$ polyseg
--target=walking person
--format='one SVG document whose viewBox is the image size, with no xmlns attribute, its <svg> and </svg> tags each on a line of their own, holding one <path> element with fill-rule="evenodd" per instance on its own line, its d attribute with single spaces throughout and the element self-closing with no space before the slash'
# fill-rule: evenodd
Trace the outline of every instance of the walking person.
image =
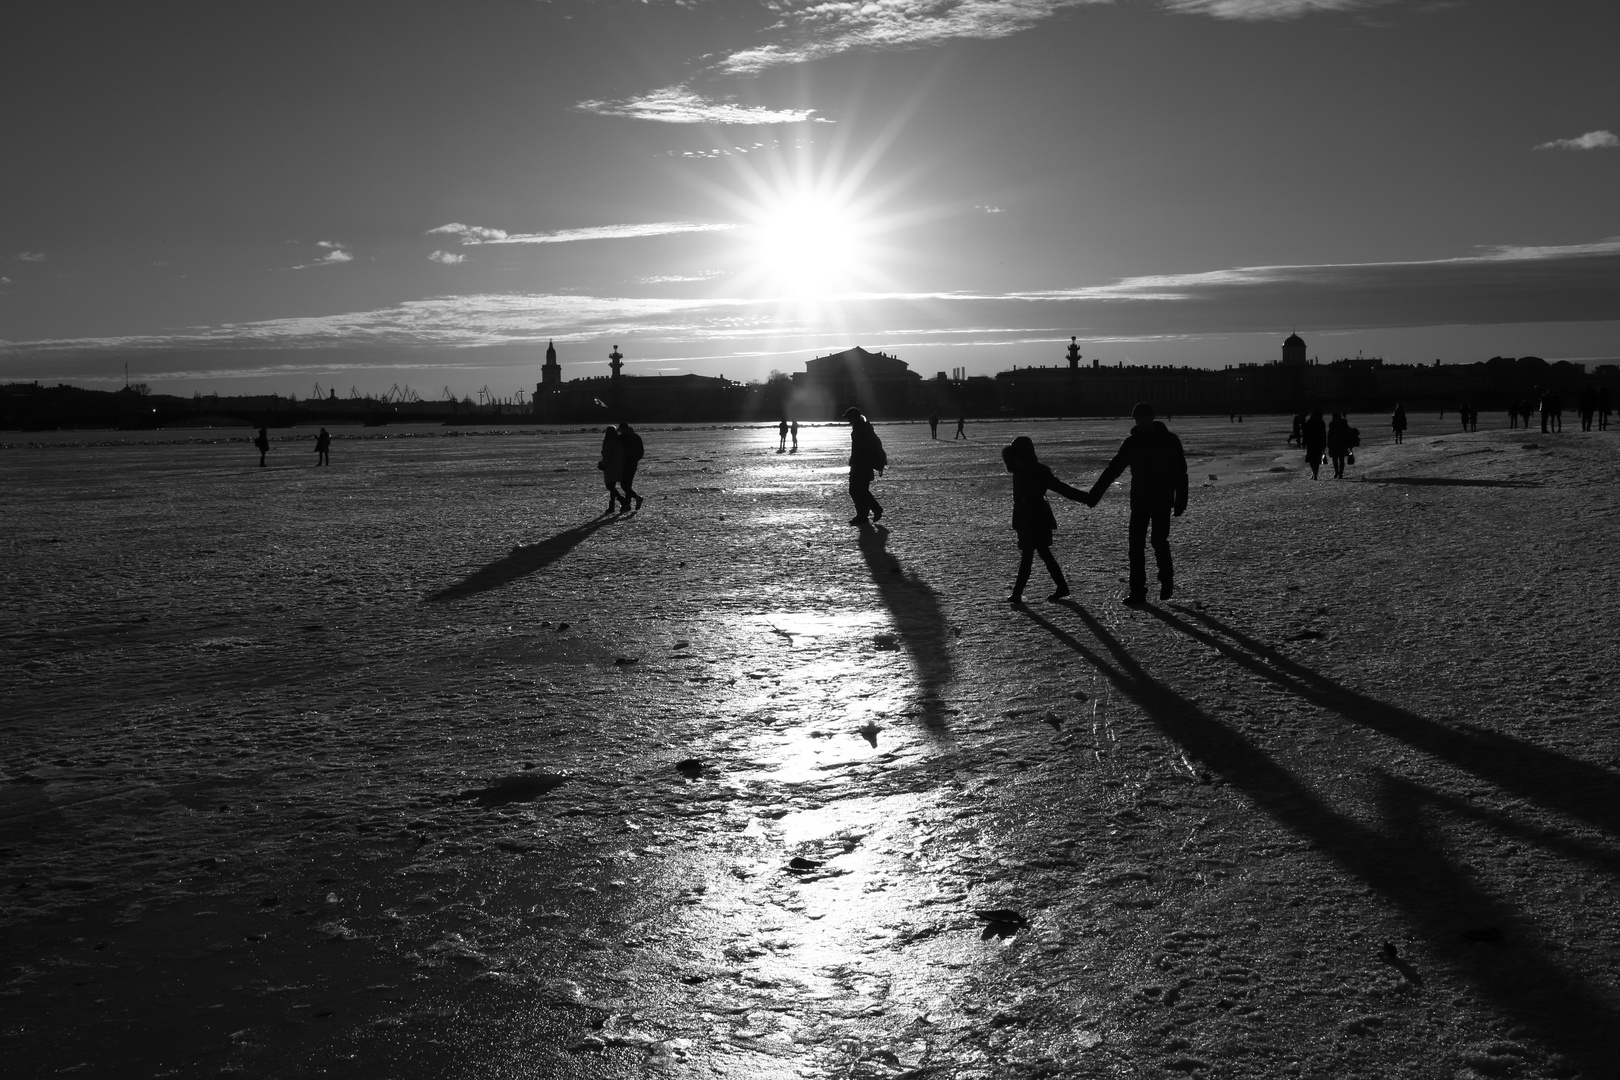
<svg viewBox="0 0 1620 1080">
<path fill-rule="evenodd" d="M 1593 388 L 1589 385 L 1581 388 L 1578 398 L 1578 408 L 1581 430 L 1588 432 L 1593 429 L 1593 421 L 1596 411 L 1596 398 Z"/>
<path fill-rule="evenodd" d="M 1144 402 L 1134 406 L 1132 431 L 1091 489 L 1086 499 L 1093 507 L 1127 467 L 1131 470 L 1130 512 L 1128 534 L 1130 575 L 1128 592 L 1122 602 L 1134 606 L 1146 603 L 1146 543 L 1151 541 L 1156 558 L 1161 600 L 1169 600 L 1174 594 L 1174 568 L 1168 540 L 1171 515 L 1180 516 L 1186 509 L 1188 494 L 1187 466 L 1181 442 L 1162 422 L 1156 420 L 1152 406 Z"/>
<path fill-rule="evenodd" d="M 791 446 L 790 453 L 796 453 L 798 446 L 798 441 L 799 423 L 795 418 L 790 424 L 790 428 Z"/>
<path fill-rule="evenodd" d="M 1301 444 L 1303 427 L 1306 415 L 1302 412 L 1294 414 L 1292 421 L 1291 432 L 1285 444 Z"/>
<path fill-rule="evenodd" d="M 266 456 L 270 447 L 270 443 L 266 427 L 259 427 L 257 436 L 254 441 L 254 445 L 258 450 L 260 454 L 260 460 L 259 465 L 261 468 L 266 467 Z"/>
<path fill-rule="evenodd" d="M 1069 596 L 1070 590 L 1062 571 L 1050 550 L 1057 522 L 1045 495 L 1048 490 L 1055 491 L 1074 502 L 1088 502 L 1087 495 L 1057 479 L 1050 468 L 1037 460 L 1032 440 L 1021 435 L 1001 451 L 1007 471 L 1013 474 L 1014 509 L 1012 523 L 1020 552 L 1020 560 L 1014 584 L 1008 602 L 1014 606 L 1022 604 L 1022 594 L 1030 576 L 1035 555 L 1039 555 L 1051 576 L 1055 588 L 1047 599 L 1054 600 Z"/>
<path fill-rule="evenodd" d="M 1610 392 L 1607 384 L 1603 384 L 1597 389 L 1596 400 L 1599 430 L 1607 430 L 1609 418 L 1612 409 Z"/>
<path fill-rule="evenodd" d="M 966 440 L 965 427 L 965 416 L 959 415 L 955 434 L 953 441 L 957 439 Z"/>
<path fill-rule="evenodd" d="M 939 418 L 936 412 L 929 416 L 928 421 L 931 434 L 931 438 L 937 440 L 937 432 L 939 424 Z"/>
<path fill-rule="evenodd" d="M 789 429 L 788 420 L 784 417 L 780 422 L 778 427 L 779 433 L 779 444 L 778 453 L 785 453 Z"/>
<path fill-rule="evenodd" d="M 317 466 L 329 466 L 329 452 L 331 437 L 326 428 L 322 427 L 316 438 L 314 450 L 317 456 Z"/>
<path fill-rule="evenodd" d="M 851 424 L 852 447 L 849 462 L 849 490 L 856 511 L 849 524 L 865 529 L 882 518 L 884 510 L 869 490 L 874 474 L 881 475 L 888 461 L 880 439 L 872 425 L 857 407 L 850 407 L 843 415 Z"/>
<path fill-rule="evenodd" d="M 639 464 L 645 453 L 642 437 L 625 422 L 621 422 L 618 428 L 619 443 L 622 454 L 622 465 L 620 481 L 622 508 L 629 510 L 632 498 L 635 504 L 634 509 L 638 512 L 645 500 L 632 487 Z"/>
<path fill-rule="evenodd" d="M 1549 429 L 1552 422 L 1553 413 L 1552 390 L 1545 390 L 1540 396 L 1539 402 L 1540 426 L 1541 433 L 1550 433 Z"/>
<path fill-rule="evenodd" d="M 1353 440 L 1352 429 L 1347 420 L 1342 414 L 1335 412 L 1327 430 L 1327 452 L 1332 462 L 1335 479 L 1343 479 L 1347 456 L 1351 453 Z"/>
<path fill-rule="evenodd" d="M 1311 468 L 1314 480 L 1319 478 L 1319 469 L 1327 447 L 1327 428 L 1320 408 L 1315 408 L 1305 423 L 1303 435 L 1307 462 Z"/>
<path fill-rule="evenodd" d="M 1391 426 L 1393 430 L 1395 444 L 1401 444 L 1404 440 L 1404 432 L 1408 426 L 1406 414 L 1402 405 L 1397 402 L 1391 420 Z"/>
<path fill-rule="evenodd" d="M 611 514 L 621 499 L 617 487 L 622 478 L 624 455 L 617 429 L 610 424 L 605 430 L 598 468 L 602 470 L 604 482 L 608 496 L 608 504 L 602 515 Z M 628 509 L 627 499 L 623 508 Z"/>
</svg>

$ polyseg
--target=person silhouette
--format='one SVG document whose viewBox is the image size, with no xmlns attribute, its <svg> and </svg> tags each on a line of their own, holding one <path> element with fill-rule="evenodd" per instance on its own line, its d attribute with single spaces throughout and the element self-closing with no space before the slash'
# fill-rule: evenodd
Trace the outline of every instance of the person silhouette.
<svg viewBox="0 0 1620 1080">
<path fill-rule="evenodd" d="M 317 436 L 314 449 L 317 456 L 317 466 L 329 465 L 329 450 L 331 437 L 326 428 L 322 427 Z"/>
<path fill-rule="evenodd" d="M 1612 410 L 1610 391 L 1607 383 L 1599 386 L 1596 395 L 1596 402 L 1599 430 L 1607 430 L 1609 418 Z"/>
<path fill-rule="evenodd" d="M 1312 470 L 1313 480 L 1319 478 L 1319 470 L 1327 445 L 1327 428 L 1320 408 L 1315 408 L 1304 425 L 1303 434 L 1307 462 Z"/>
<path fill-rule="evenodd" d="M 875 473 L 881 475 L 887 463 L 886 454 L 873 426 L 857 407 L 850 407 L 842 416 L 851 423 L 852 448 L 849 463 L 849 490 L 856 512 L 848 524 L 865 528 L 881 519 L 884 511 L 869 489 Z"/>
<path fill-rule="evenodd" d="M 939 424 L 939 418 L 936 412 L 929 415 L 928 422 L 932 439 L 937 439 L 937 432 Z"/>
<path fill-rule="evenodd" d="M 609 424 L 605 429 L 601 452 L 602 456 L 597 468 L 602 469 L 604 482 L 608 496 L 608 504 L 602 515 L 613 513 L 616 505 L 621 499 L 617 487 L 622 478 L 624 458 L 623 449 L 617 429 Z M 624 500 L 624 509 L 629 509 L 628 500 Z"/>
<path fill-rule="evenodd" d="M 966 440 L 965 427 L 965 416 L 960 416 L 957 423 L 956 432 L 953 441 L 957 439 Z"/>
<path fill-rule="evenodd" d="M 1589 385 L 1581 388 L 1578 398 L 1578 408 L 1581 430 L 1590 432 L 1593 427 L 1593 421 L 1596 410 L 1596 400 L 1593 388 Z"/>
<path fill-rule="evenodd" d="M 785 453 L 786 447 L 789 431 L 789 425 L 785 416 L 780 422 L 778 426 L 779 436 L 779 444 L 778 453 Z"/>
<path fill-rule="evenodd" d="M 1048 490 L 1054 491 L 1073 501 L 1085 503 L 1088 498 L 1085 494 L 1057 479 L 1050 468 L 1038 462 L 1032 440 L 1025 436 L 1019 436 L 1001 452 L 1007 471 L 1013 474 L 1014 507 L 1012 525 L 1017 537 L 1020 559 L 1016 577 L 1008 602 L 1014 605 L 1022 604 L 1022 595 L 1031 573 L 1034 555 L 1038 554 L 1052 577 L 1054 589 L 1047 599 L 1057 600 L 1071 593 L 1061 568 L 1050 551 L 1057 522 L 1045 495 Z"/>
<path fill-rule="evenodd" d="M 791 446 L 790 453 L 796 453 L 798 446 L 799 423 L 795 418 L 790 424 L 790 428 Z"/>
<path fill-rule="evenodd" d="M 1550 433 L 1549 429 L 1553 418 L 1553 395 L 1551 390 L 1546 390 L 1541 395 L 1539 400 L 1540 426 L 1541 433 Z"/>
<path fill-rule="evenodd" d="M 1091 488 L 1086 501 L 1093 507 L 1128 466 L 1132 475 L 1128 535 L 1130 575 L 1129 590 L 1122 602 L 1133 606 L 1147 603 L 1145 545 L 1150 536 L 1156 559 L 1161 601 L 1174 596 L 1174 567 L 1168 540 L 1171 516 L 1182 516 L 1188 500 L 1187 466 L 1181 442 L 1163 423 L 1155 419 L 1153 407 L 1144 401 L 1132 408 L 1134 427 L 1120 449 Z"/>
<path fill-rule="evenodd" d="M 1302 437 L 1302 430 L 1305 418 L 1303 412 L 1294 414 L 1292 421 L 1291 432 L 1285 444 L 1299 444 Z"/>
<path fill-rule="evenodd" d="M 630 501 L 634 500 L 636 512 L 640 509 L 645 499 L 632 489 L 634 480 L 640 462 L 644 456 L 644 444 L 640 435 L 632 429 L 628 423 L 621 422 L 618 427 L 619 442 L 622 453 L 622 465 L 620 481 L 622 509 L 630 509 Z"/>
<path fill-rule="evenodd" d="M 1394 440 L 1398 445 L 1404 441 L 1404 432 L 1408 426 L 1406 414 L 1402 405 L 1397 402 L 1390 422 L 1394 433 Z"/>
<path fill-rule="evenodd" d="M 1342 414 L 1335 412 L 1327 430 L 1327 450 L 1333 466 L 1335 479 L 1343 479 L 1347 456 L 1351 452 L 1352 441 L 1351 428 L 1347 420 Z"/>
<path fill-rule="evenodd" d="M 266 456 L 270 447 L 270 443 L 266 427 L 259 427 L 257 436 L 254 441 L 255 447 L 259 450 L 260 456 L 259 467 L 266 467 Z"/>
</svg>

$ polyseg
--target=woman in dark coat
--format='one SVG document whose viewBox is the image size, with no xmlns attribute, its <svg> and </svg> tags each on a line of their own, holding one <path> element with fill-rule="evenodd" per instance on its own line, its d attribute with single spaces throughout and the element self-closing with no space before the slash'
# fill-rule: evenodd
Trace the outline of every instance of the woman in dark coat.
<svg viewBox="0 0 1620 1080">
<path fill-rule="evenodd" d="M 1022 435 L 1001 451 L 1007 470 L 1013 474 L 1014 508 L 1012 524 L 1021 554 L 1017 576 L 1009 600 L 1012 605 L 1022 604 L 1022 594 L 1031 573 L 1034 555 L 1038 553 L 1053 579 L 1055 590 L 1047 598 L 1055 600 L 1069 595 L 1070 591 L 1062 571 L 1050 550 L 1057 524 L 1055 517 L 1045 495 L 1049 489 L 1073 501 L 1087 502 L 1085 494 L 1057 479 L 1050 468 L 1038 462 L 1032 441 Z"/>
<path fill-rule="evenodd" d="M 1347 420 L 1342 414 L 1334 413 L 1333 418 L 1327 429 L 1327 452 L 1332 461 L 1335 479 L 1343 478 L 1346 459 L 1351 451 L 1354 441 L 1351 428 Z"/>
<path fill-rule="evenodd" d="M 612 513 L 620 498 L 617 486 L 622 479 L 624 460 L 623 448 L 617 429 L 610 424 L 605 431 L 602 447 L 602 459 L 598 467 L 603 471 L 605 484 L 609 498 L 604 514 Z M 624 498 L 623 508 L 629 510 L 629 500 Z"/>
<path fill-rule="evenodd" d="M 1319 478 L 1319 470 L 1327 445 L 1327 429 L 1320 408 L 1314 409 L 1304 424 L 1303 439 L 1306 451 L 1306 459 L 1313 473 L 1313 480 Z"/>
<path fill-rule="evenodd" d="M 1407 418 L 1403 406 L 1397 402 L 1391 420 L 1391 424 L 1396 444 L 1403 443 L 1404 433 L 1408 426 Z"/>
</svg>

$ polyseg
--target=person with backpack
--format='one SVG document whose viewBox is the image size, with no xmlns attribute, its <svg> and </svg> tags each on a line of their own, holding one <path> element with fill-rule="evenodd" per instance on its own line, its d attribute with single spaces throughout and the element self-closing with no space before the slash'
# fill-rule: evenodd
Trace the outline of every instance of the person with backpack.
<svg viewBox="0 0 1620 1080">
<path fill-rule="evenodd" d="M 851 423 L 852 451 L 849 460 L 849 490 L 856 512 L 848 524 L 865 529 L 882 518 L 884 510 L 869 490 L 875 473 L 881 475 L 888 461 L 881 440 L 870 422 L 857 407 L 850 407 L 842 416 Z"/>
<path fill-rule="evenodd" d="M 253 444 L 258 450 L 260 454 L 260 460 L 259 465 L 261 468 L 266 467 L 266 456 L 270 448 L 270 441 L 265 427 L 260 427 Z"/>
</svg>

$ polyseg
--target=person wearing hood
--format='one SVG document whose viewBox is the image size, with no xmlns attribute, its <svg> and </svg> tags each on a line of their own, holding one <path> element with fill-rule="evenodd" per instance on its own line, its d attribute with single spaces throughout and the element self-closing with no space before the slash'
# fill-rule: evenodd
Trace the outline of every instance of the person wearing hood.
<svg viewBox="0 0 1620 1080">
<path fill-rule="evenodd" d="M 1157 562 L 1161 601 L 1174 595 L 1174 569 L 1168 538 L 1171 515 L 1179 516 L 1185 511 L 1188 497 L 1188 471 L 1181 441 L 1156 417 L 1152 406 L 1144 402 L 1136 405 L 1131 413 L 1135 424 L 1120 449 L 1092 487 L 1085 501 L 1093 507 L 1128 466 L 1131 472 L 1129 539 L 1130 588 L 1122 602 L 1132 606 L 1146 603 L 1146 545 L 1150 538 Z"/>
<path fill-rule="evenodd" d="M 881 440 L 869 420 L 855 407 L 850 407 L 842 416 L 851 423 L 852 450 L 849 460 L 849 489 L 856 511 L 849 524 L 865 528 L 881 519 L 884 511 L 871 492 L 870 487 L 874 474 L 881 475 L 887 463 Z"/>
</svg>

